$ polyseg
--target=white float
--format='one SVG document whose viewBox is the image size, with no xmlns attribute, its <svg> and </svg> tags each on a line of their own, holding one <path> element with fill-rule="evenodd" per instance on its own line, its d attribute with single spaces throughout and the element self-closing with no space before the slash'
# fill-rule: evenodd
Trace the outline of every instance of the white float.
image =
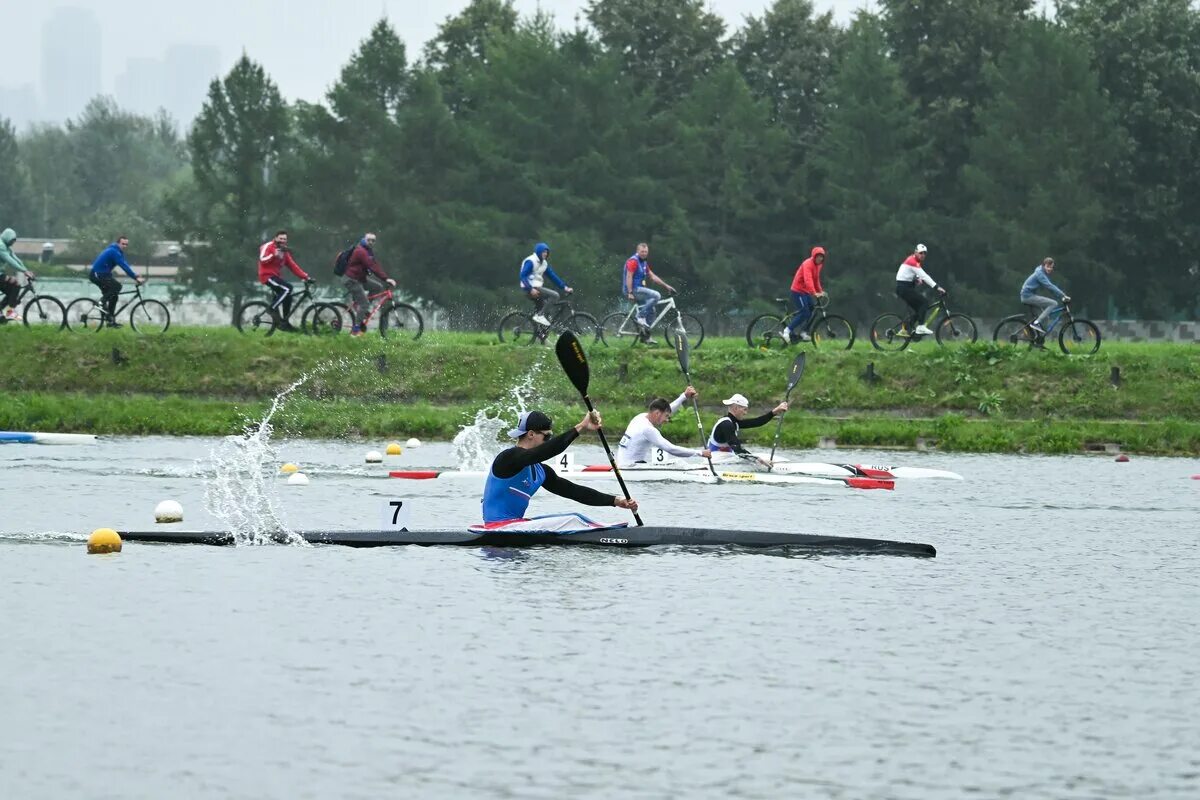
<svg viewBox="0 0 1200 800">
<path fill-rule="evenodd" d="M 423 446 L 420 440 L 414 437 L 409 439 L 408 439 L 405 446 L 408 448 L 417 448 Z"/>
<path fill-rule="evenodd" d="M 164 500 L 157 505 L 154 511 L 155 520 L 159 523 L 170 523 L 181 522 L 183 519 L 183 512 L 181 504 L 173 500 Z"/>
<path fill-rule="evenodd" d="M 378 451 L 373 450 L 366 453 L 365 458 L 366 463 L 381 463 L 383 459 L 382 454 Z"/>
<path fill-rule="evenodd" d="M 300 472 L 295 472 L 288 477 L 287 482 L 288 485 L 297 486 L 306 486 L 309 484 L 309 480 L 307 476 Z"/>
</svg>

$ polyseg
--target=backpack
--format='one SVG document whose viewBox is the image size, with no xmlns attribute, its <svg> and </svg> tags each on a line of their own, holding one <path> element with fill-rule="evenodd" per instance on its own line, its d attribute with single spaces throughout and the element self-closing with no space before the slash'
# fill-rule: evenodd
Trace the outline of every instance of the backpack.
<svg viewBox="0 0 1200 800">
<path fill-rule="evenodd" d="M 334 275 L 340 277 L 345 275 L 348 265 L 350 259 L 354 250 L 358 245 L 357 241 L 347 248 L 339 252 L 335 258 L 333 270 Z"/>
</svg>

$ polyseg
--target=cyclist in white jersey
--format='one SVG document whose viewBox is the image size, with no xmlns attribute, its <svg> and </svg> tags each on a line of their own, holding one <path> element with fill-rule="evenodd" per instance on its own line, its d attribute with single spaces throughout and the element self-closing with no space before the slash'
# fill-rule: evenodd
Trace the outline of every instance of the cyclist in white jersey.
<svg viewBox="0 0 1200 800">
<path fill-rule="evenodd" d="M 655 447 L 679 458 L 694 457 L 712 458 L 708 449 L 688 448 L 673 445 L 659 430 L 685 402 L 696 396 L 697 391 L 689 385 L 682 394 L 670 403 L 663 398 L 657 398 L 650 403 L 647 411 L 636 416 L 629 424 L 619 443 L 617 454 L 617 462 L 619 467 L 629 467 L 650 461 Z"/>
</svg>

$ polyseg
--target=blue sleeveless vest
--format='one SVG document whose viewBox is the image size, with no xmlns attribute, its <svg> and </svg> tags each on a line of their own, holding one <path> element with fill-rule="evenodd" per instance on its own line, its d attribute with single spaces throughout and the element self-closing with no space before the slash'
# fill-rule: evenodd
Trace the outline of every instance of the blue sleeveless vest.
<svg viewBox="0 0 1200 800">
<path fill-rule="evenodd" d="M 532 496 L 545 481 L 545 468 L 540 464 L 535 464 L 522 470 L 511 478 L 503 479 L 496 477 L 490 468 L 485 484 L 482 501 L 482 511 L 484 523 L 523 518 Z"/>
</svg>

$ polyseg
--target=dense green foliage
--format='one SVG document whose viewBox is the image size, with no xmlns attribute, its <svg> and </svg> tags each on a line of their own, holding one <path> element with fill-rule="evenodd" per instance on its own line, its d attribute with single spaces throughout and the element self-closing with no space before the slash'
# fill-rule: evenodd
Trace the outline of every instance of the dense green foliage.
<svg viewBox="0 0 1200 800">
<path fill-rule="evenodd" d="M 589 0 L 585 19 L 564 30 L 542 15 L 520 17 L 509 0 L 475 0 L 445 23 L 415 61 L 386 20 L 371 28 L 322 103 L 284 104 L 268 75 L 245 58 L 214 84 L 183 149 L 165 121 L 132 117 L 99 100 L 66 129 L 42 128 L 20 135 L 0 123 L 0 215 L 30 234 L 148 225 L 188 241 L 189 286 L 234 299 L 252 283 L 254 247 L 276 227 L 289 227 L 299 262 L 326 280 L 335 251 L 367 230 L 378 232 L 381 262 L 414 297 L 439 305 L 465 326 L 491 317 L 490 308 L 513 303 L 518 265 L 538 239 L 551 242 L 555 266 L 596 310 L 615 303 L 620 263 L 639 240 L 649 241 L 657 271 L 683 290 L 685 303 L 715 312 L 749 308 L 785 291 L 796 265 L 816 243 L 829 249 L 825 280 L 840 312 L 862 319 L 893 307 L 893 269 L 918 240 L 930 246 L 929 271 L 956 291 L 956 306 L 981 317 L 1015 311 L 1018 282 L 1045 255 L 1057 257 L 1060 280 L 1084 315 L 1196 315 L 1200 288 L 1200 116 L 1200 10 L 1186 0 L 1063 0 L 1056 21 L 1036 17 L 1031 0 L 881 0 L 879 14 L 860 14 L 845 30 L 805 0 L 780 0 L 733 31 L 700 0 Z"/>
<path fill-rule="evenodd" d="M 451 436 L 481 408 L 510 409 L 514 387 L 529 383 L 526 401 L 549 409 L 559 420 L 579 414 L 578 398 L 549 349 L 498 344 L 494 338 L 475 334 L 433 334 L 399 347 L 382 339 L 276 337 L 263 341 L 225 330 L 174 329 L 162 337 L 141 337 L 123 330 L 82 337 L 16 327 L 5 331 L 10 370 L 5 404 L 0 405 L 0 429 L 90 430 L 95 432 L 230 433 L 260 412 L 274 395 L 304 377 L 287 406 L 292 431 L 309 435 Z M 812 359 L 793 398 L 796 410 L 785 427 L 789 443 L 812 446 L 820 436 L 834 436 L 848 444 L 912 446 L 916 436 L 935 438 L 948 450 L 1075 452 L 1094 442 L 1115 442 L 1127 449 L 1158 453 L 1200 453 L 1200 364 L 1191 345 L 1115 344 L 1090 357 L 1071 357 L 978 344 L 952 348 L 918 347 L 890 356 L 869 351 L 831 352 Z M 748 395 L 756 409 L 776 402 L 785 385 L 791 354 L 751 351 L 739 340 L 713 338 L 692 355 L 692 373 L 708 425 L 721 413 L 719 399 L 737 391 Z M 615 427 L 645 408 L 647 400 L 679 391 L 681 379 L 672 351 L 592 345 L 588 347 L 592 370 L 591 394 Z M 695 432 L 682 414 L 667 433 L 686 442 Z M 1112 367 L 1122 372 L 1119 389 L 1110 384 Z M 870 362 L 879 380 L 863 379 Z M 114 346 L 125 360 L 113 363 Z"/>
</svg>

